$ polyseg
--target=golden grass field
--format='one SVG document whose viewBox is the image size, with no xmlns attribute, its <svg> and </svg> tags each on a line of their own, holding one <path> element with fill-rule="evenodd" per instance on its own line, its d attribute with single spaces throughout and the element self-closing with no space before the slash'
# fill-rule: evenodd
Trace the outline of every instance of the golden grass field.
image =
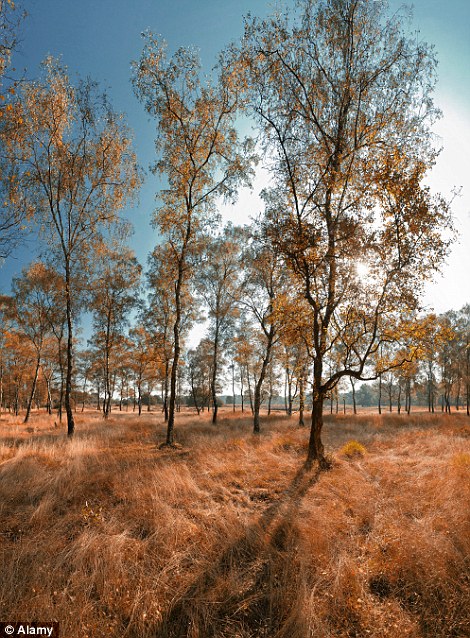
<svg viewBox="0 0 470 638">
<path fill-rule="evenodd" d="M 213 426 L 208 415 L 180 414 L 177 419 L 178 450 L 158 449 L 165 428 L 160 414 L 115 413 L 107 422 L 92 411 L 77 415 L 77 434 L 67 442 L 64 427 L 54 427 L 54 419 L 34 414 L 27 430 L 20 419 L 3 415 L 0 425 L 0 536 L 1 542 L 0 621 L 60 621 L 61 638 L 182 638 L 344 638 L 462 638 L 470 636 L 470 419 L 464 415 L 327 415 L 324 441 L 334 461 L 330 472 L 303 471 L 309 428 L 298 429 L 295 417 L 263 417 L 261 437 L 252 437 L 250 416 L 222 411 L 219 425 Z"/>
</svg>

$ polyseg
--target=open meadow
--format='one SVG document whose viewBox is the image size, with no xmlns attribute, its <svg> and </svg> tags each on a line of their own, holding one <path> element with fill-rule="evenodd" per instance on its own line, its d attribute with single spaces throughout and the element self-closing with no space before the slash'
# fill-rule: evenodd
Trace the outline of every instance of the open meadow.
<svg viewBox="0 0 470 638">
<path fill-rule="evenodd" d="M 215 427 L 210 422 L 210 415 L 178 414 L 177 422 L 178 449 L 158 449 L 165 431 L 161 413 L 115 413 L 106 421 L 96 412 L 77 413 L 77 434 L 68 442 L 64 427 L 54 427 L 54 419 L 34 413 L 27 429 L 20 419 L 3 415 L 0 424 L 0 527 L 1 557 L 0 604 L 3 620 L 60 622 L 61 638 L 183 638 L 310 638 L 462 638 L 470 636 L 470 419 L 464 415 L 327 415 L 324 441 L 334 463 L 330 472 L 304 471 L 309 428 L 299 428 L 295 417 L 263 416 L 261 436 L 253 437 L 250 415 L 225 411 Z"/>
</svg>

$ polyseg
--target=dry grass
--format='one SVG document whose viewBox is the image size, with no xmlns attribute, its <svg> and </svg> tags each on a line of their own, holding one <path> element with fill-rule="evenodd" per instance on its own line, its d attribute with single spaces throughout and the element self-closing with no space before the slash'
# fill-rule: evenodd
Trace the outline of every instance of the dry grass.
<svg viewBox="0 0 470 638">
<path fill-rule="evenodd" d="M 470 421 L 462 415 L 341 415 L 326 418 L 325 441 L 334 458 L 333 470 L 320 474 L 302 471 L 308 433 L 286 417 L 263 418 L 261 437 L 252 436 L 250 418 L 225 411 L 217 427 L 211 426 L 208 416 L 178 415 L 179 450 L 158 450 L 165 427 L 159 415 L 116 414 L 105 423 L 95 412 L 77 416 L 77 434 L 71 443 L 52 419 L 35 415 L 27 431 L 18 419 L 4 417 L 0 423 L 0 521 L 1 556 L 0 603 L 3 620 L 59 620 L 63 637 L 265 638 L 462 638 L 470 636 Z M 344 447 L 349 441 L 368 454 L 345 454 Z"/>
</svg>

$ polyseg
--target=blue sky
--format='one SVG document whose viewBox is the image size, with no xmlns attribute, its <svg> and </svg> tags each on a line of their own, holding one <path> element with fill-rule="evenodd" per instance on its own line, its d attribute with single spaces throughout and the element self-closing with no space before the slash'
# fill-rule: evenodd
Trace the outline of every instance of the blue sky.
<svg viewBox="0 0 470 638">
<path fill-rule="evenodd" d="M 135 132 L 135 145 L 140 164 L 146 169 L 155 158 L 154 150 L 155 124 L 147 118 L 142 106 L 134 97 L 130 81 L 130 62 L 139 58 L 142 47 L 141 32 L 149 29 L 164 36 L 172 51 L 180 46 L 192 45 L 198 48 L 205 67 L 209 70 L 215 61 L 218 51 L 242 33 L 243 15 L 249 12 L 258 15 L 267 15 L 274 3 L 262 0 L 50 0 L 23 0 L 28 16 L 22 30 L 20 50 L 13 60 L 17 70 L 26 69 L 29 77 L 37 75 L 40 62 L 46 55 L 61 56 L 71 75 L 90 76 L 107 89 L 115 108 L 126 113 L 128 122 Z M 415 0 L 413 24 L 423 39 L 434 44 L 440 64 L 436 102 L 444 110 L 444 118 L 435 126 L 444 150 L 429 180 L 430 187 L 449 195 L 453 186 L 464 187 L 462 196 L 453 204 L 461 243 L 452 251 L 442 278 L 427 290 L 425 302 L 440 312 L 470 302 L 470 179 L 470 0 Z M 137 205 L 127 213 L 136 228 L 132 243 L 140 261 L 145 264 L 147 254 L 156 243 L 156 233 L 150 226 L 150 217 L 155 205 L 155 194 L 158 189 L 158 179 L 148 174 Z M 1 289 L 8 290 L 11 276 L 19 273 L 32 253 L 32 245 L 16 253 L 0 270 Z M 236 207 L 223 212 L 235 222 L 244 222 L 257 212 L 259 199 L 245 191 Z M 389 2 L 392 12 L 403 4 L 397 0 Z"/>
</svg>

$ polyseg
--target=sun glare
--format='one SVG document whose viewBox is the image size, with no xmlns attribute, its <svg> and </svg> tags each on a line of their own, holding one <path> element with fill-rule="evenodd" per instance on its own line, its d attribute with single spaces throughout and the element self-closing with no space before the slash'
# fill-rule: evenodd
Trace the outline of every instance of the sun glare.
<svg viewBox="0 0 470 638">
<path fill-rule="evenodd" d="M 359 278 L 364 279 L 370 275 L 370 269 L 369 265 L 365 262 L 360 261 L 355 263 L 357 264 L 355 266 L 356 272 L 359 277 Z"/>
</svg>

